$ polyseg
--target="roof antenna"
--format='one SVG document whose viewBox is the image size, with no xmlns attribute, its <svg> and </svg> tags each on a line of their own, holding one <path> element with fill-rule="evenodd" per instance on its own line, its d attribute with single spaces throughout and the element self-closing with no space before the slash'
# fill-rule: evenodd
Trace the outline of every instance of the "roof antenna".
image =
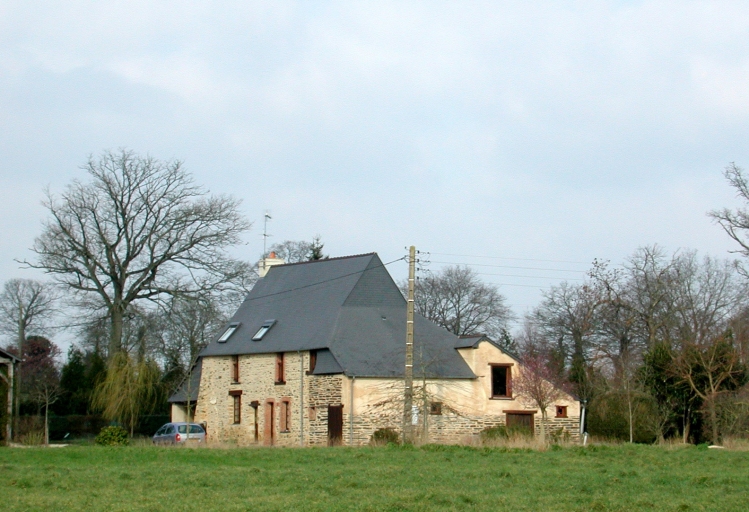
<svg viewBox="0 0 749 512">
<path fill-rule="evenodd" d="M 264 241 L 263 254 L 263 258 L 267 258 L 267 238 L 272 235 L 267 235 L 267 221 L 272 219 L 271 215 L 270 215 L 268 210 L 267 209 L 264 215 L 264 228 L 263 237 Z"/>
</svg>

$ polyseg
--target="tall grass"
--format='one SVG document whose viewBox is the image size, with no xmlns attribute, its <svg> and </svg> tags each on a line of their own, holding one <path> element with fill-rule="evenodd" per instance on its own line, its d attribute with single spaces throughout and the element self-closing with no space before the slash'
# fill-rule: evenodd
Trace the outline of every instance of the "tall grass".
<svg viewBox="0 0 749 512">
<path fill-rule="evenodd" d="M 749 497 L 749 459 L 743 451 L 709 450 L 705 447 L 684 447 L 677 449 L 635 445 L 572 447 L 550 446 L 546 451 L 507 444 L 495 447 L 475 447 L 438 445 L 353 448 L 257 449 L 209 449 L 142 447 L 70 447 L 59 449 L 0 449 L 0 478 L 4 510 L 141 510 L 228 511 L 253 509 L 272 510 L 369 510 L 373 511 L 490 510 L 746 510 Z"/>
</svg>

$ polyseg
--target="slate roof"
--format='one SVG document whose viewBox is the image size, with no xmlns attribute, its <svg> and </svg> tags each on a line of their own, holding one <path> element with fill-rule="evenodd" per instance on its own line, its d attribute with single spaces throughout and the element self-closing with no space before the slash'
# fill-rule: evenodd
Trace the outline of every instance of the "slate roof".
<svg viewBox="0 0 749 512">
<path fill-rule="evenodd" d="M 11 361 L 20 362 L 21 360 L 16 356 L 9 352 L 5 350 L 0 348 L 0 357 L 7 358 L 5 359 L 10 359 Z"/>
<path fill-rule="evenodd" d="M 405 350 L 406 301 L 376 253 L 270 267 L 267 275 L 258 282 L 229 322 L 240 325 L 224 344 L 217 341 L 223 331 L 201 352 L 201 356 L 237 355 L 318 350 L 317 364 L 314 373 L 343 373 L 348 376 L 367 377 L 402 377 L 404 372 Z M 457 337 L 417 315 L 415 319 L 414 362 L 414 375 L 435 378 L 476 378 L 456 349 Z M 251 339 L 267 320 L 275 320 L 275 324 L 259 342 Z"/>
<path fill-rule="evenodd" d="M 190 402 L 197 402 L 202 370 L 202 359 L 198 359 L 190 375 Z M 187 403 L 187 379 L 185 379 L 177 390 L 168 400 L 169 403 Z"/>
<path fill-rule="evenodd" d="M 505 347 L 500 346 L 498 343 L 489 337 L 483 334 L 477 334 L 475 335 L 462 335 L 458 337 L 455 346 L 456 349 L 465 348 L 477 348 L 478 344 L 483 341 L 488 342 L 505 354 L 517 361 L 520 360 L 519 356 Z"/>
</svg>

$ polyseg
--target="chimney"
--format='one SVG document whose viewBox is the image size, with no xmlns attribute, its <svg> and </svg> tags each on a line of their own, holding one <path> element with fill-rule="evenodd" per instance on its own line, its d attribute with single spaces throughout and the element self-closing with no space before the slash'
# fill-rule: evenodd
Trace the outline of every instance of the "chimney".
<svg viewBox="0 0 749 512">
<path fill-rule="evenodd" d="M 277 257 L 276 253 L 273 250 L 268 256 L 260 260 L 258 264 L 258 271 L 260 278 L 264 278 L 272 266 L 281 265 L 285 264 L 285 260 Z"/>
</svg>

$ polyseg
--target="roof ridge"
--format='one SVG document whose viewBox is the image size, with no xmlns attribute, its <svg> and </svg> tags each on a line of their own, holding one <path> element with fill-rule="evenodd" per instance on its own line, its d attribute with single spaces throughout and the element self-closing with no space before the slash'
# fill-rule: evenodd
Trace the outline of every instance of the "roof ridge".
<svg viewBox="0 0 749 512">
<path fill-rule="evenodd" d="M 286 263 L 279 265 L 275 265 L 269 268 L 280 267 L 284 267 L 301 265 L 313 263 L 321 263 L 323 262 L 340 260 L 357 258 L 367 256 L 372 256 L 378 254 L 375 252 L 368 253 L 364 253 L 360 254 L 343 256 L 306 261 L 290 263 Z"/>
</svg>

